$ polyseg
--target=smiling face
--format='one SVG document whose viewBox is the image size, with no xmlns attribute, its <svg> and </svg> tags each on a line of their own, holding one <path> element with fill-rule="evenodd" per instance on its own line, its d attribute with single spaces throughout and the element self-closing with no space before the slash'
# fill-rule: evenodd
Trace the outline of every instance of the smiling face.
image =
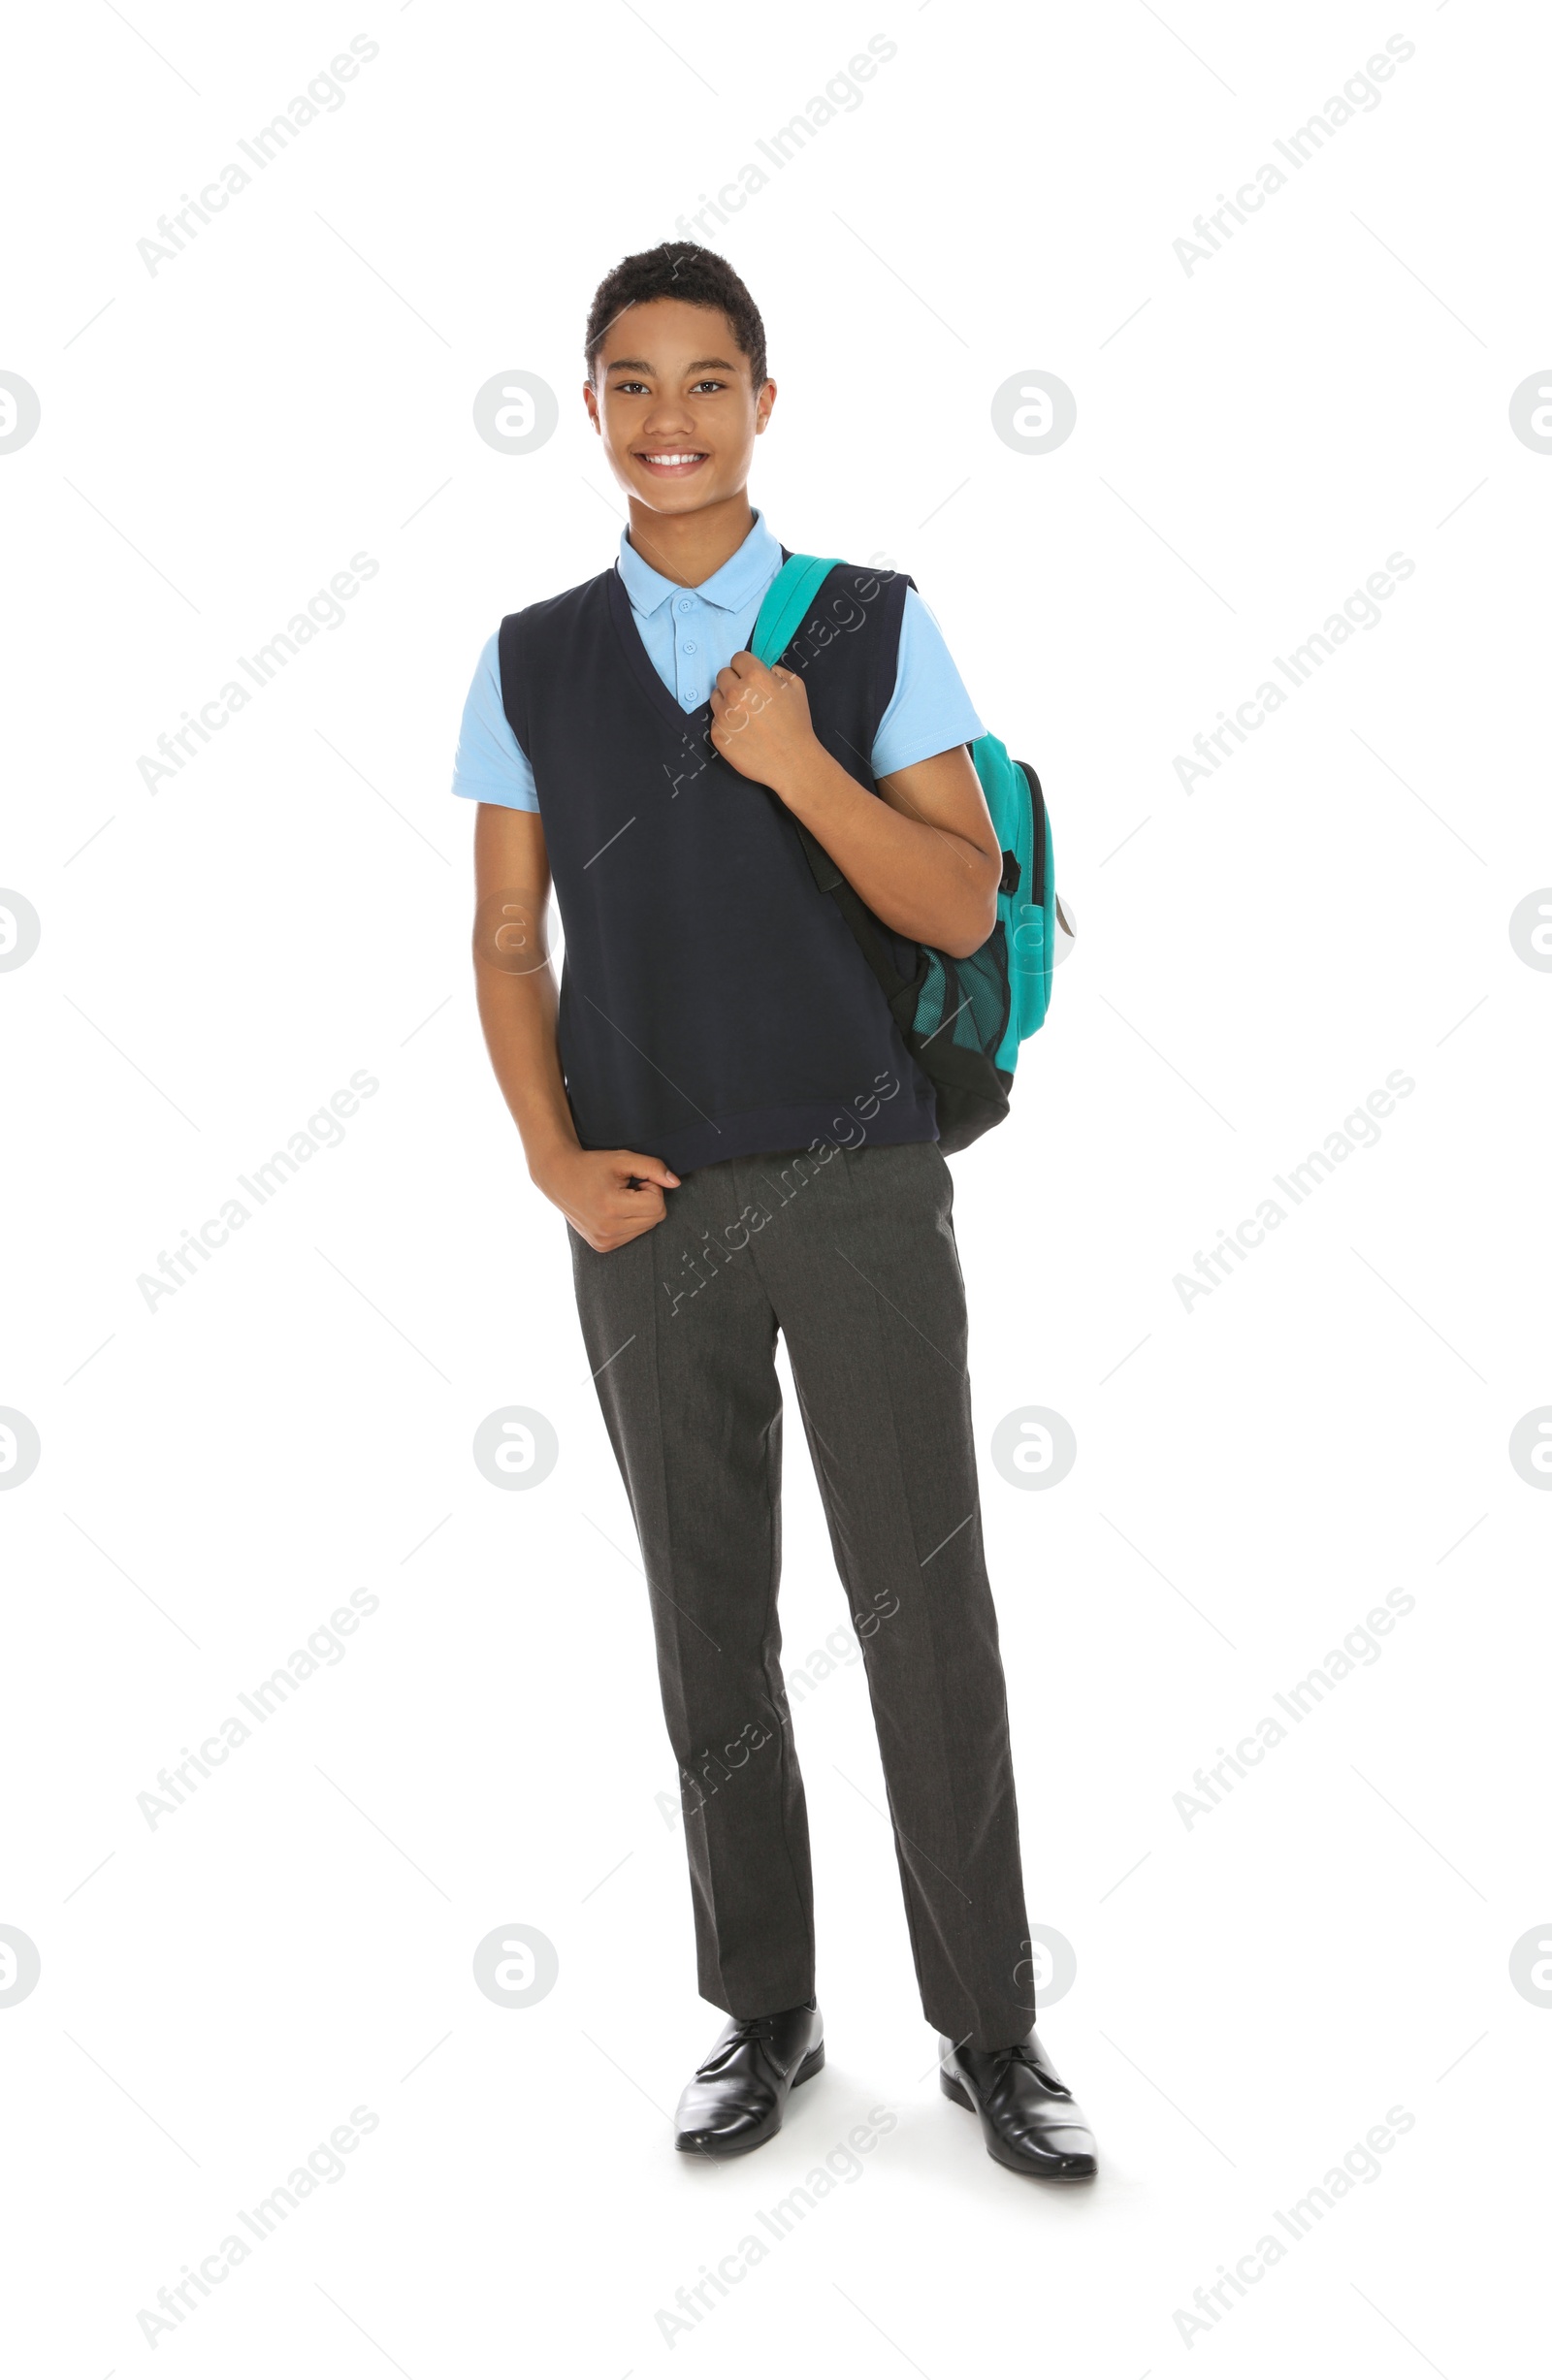
<svg viewBox="0 0 1552 2380">
<path fill-rule="evenodd" d="M 596 363 L 596 384 L 585 384 L 584 398 L 617 479 L 633 500 L 662 515 L 685 515 L 740 496 L 747 481 L 755 436 L 762 433 L 777 392 L 769 379 L 757 391 L 725 313 L 671 298 L 627 306 L 606 333 Z"/>
</svg>

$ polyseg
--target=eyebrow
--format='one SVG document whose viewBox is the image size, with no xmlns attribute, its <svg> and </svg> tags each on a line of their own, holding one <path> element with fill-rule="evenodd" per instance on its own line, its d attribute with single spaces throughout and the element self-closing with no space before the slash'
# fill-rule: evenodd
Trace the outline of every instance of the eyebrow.
<svg viewBox="0 0 1552 2380">
<path fill-rule="evenodd" d="M 707 358 L 694 361 L 684 368 L 687 371 L 697 371 L 712 368 L 732 371 L 738 368 L 726 358 Z M 627 370 L 652 371 L 658 369 L 644 359 L 625 358 L 615 358 L 606 367 L 606 370 Z"/>
</svg>

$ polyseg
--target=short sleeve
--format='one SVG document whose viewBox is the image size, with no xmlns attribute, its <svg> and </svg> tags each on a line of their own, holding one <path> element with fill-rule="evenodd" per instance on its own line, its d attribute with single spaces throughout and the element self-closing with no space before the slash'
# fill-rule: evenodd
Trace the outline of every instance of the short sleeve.
<svg viewBox="0 0 1552 2380">
<path fill-rule="evenodd" d="M 533 769 L 517 741 L 503 708 L 501 686 L 498 633 L 490 638 L 481 653 L 464 708 L 454 764 L 452 791 L 462 797 L 534 813 L 539 808 Z"/>
<path fill-rule="evenodd" d="M 907 588 L 902 617 L 894 691 L 877 731 L 870 760 L 874 777 L 881 777 L 961 744 L 971 744 L 986 731 L 972 704 L 936 622 L 915 588 Z"/>
</svg>

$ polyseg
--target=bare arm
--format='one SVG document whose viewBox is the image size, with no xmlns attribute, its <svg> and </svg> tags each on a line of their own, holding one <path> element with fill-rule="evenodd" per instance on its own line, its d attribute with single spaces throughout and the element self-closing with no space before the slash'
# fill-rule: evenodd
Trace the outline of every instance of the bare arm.
<svg viewBox="0 0 1552 2380">
<path fill-rule="evenodd" d="M 531 1178 L 594 1248 L 605 1253 L 653 1228 L 665 1215 L 663 1189 L 677 1187 L 679 1178 L 656 1157 L 634 1150 L 586 1151 L 580 1147 L 565 1086 L 556 1041 L 557 988 L 544 927 L 552 883 L 539 815 L 482 803 L 477 808 L 474 842 L 476 896 L 473 952 L 478 1012 L 496 1078 L 521 1135 Z"/>
<path fill-rule="evenodd" d="M 741 773 L 767 785 L 820 842 L 875 915 L 894 930 L 960 957 L 978 949 L 994 928 L 1002 856 L 974 767 L 962 744 L 881 779 L 879 799 L 829 756 L 813 733 L 803 680 L 785 669 L 769 670 L 744 652 L 719 677 L 712 698 L 712 743 Z"/>
</svg>

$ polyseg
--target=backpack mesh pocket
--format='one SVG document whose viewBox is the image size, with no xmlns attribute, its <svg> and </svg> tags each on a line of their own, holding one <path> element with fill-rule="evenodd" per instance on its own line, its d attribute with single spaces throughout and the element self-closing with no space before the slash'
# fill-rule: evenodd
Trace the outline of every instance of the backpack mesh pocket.
<svg viewBox="0 0 1552 2380">
<path fill-rule="evenodd" d="M 926 974 L 917 1000 L 914 1022 L 925 1045 L 944 1037 L 963 1048 L 991 1058 L 1000 1045 L 1009 1022 L 1011 995 L 1005 932 L 1000 918 L 987 942 L 970 956 L 954 960 L 933 949 L 926 949 Z"/>
</svg>

